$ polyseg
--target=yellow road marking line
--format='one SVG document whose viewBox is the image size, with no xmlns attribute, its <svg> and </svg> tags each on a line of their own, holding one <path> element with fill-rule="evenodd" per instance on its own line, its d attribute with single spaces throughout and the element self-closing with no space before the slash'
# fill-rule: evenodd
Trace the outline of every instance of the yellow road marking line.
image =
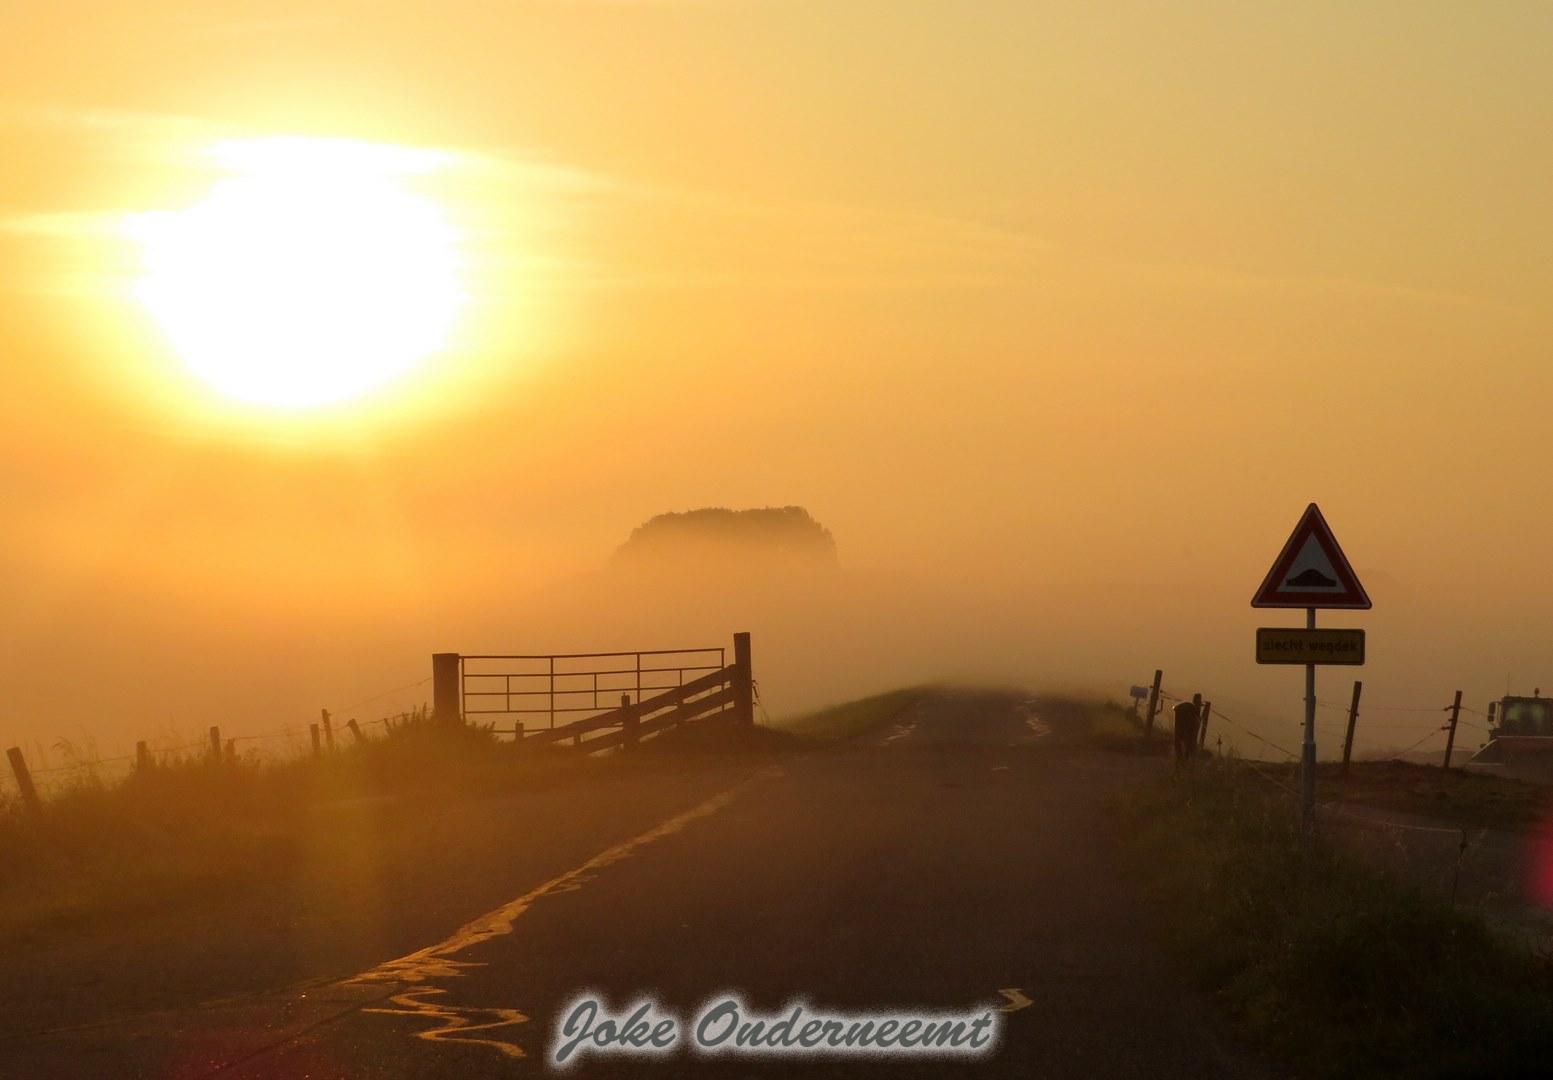
<svg viewBox="0 0 1553 1080">
<path fill-rule="evenodd" d="M 516 1044 L 500 1039 L 471 1037 L 472 1032 L 489 1031 L 525 1023 L 530 1019 L 524 1014 L 514 1009 L 452 1006 L 424 1000 L 428 997 L 448 993 L 444 988 L 427 985 L 392 996 L 389 1000 L 396 1008 L 372 1007 L 361 1009 L 365 1013 L 413 1016 L 442 1022 L 442 1026 L 417 1033 L 417 1037 L 427 1041 L 491 1046 L 508 1057 L 518 1059 L 527 1056 Z M 483 1023 L 473 1022 L 473 1018 L 488 1014 L 493 1019 Z"/>
<path fill-rule="evenodd" d="M 999 1012 L 1006 1014 L 1016 1012 L 1033 1005 L 1033 1001 L 1025 995 L 1020 988 L 1005 988 L 998 991 L 1006 1000 L 1006 1004 L 999 1008 Z"/>
<path fill-rule="evenodd" d="M 728 806 L 749 784 L 783 774 L 780 766 L 769 766 L 739 784 L 633 838 L 616 845 L 500 907 L 464 925 L 445 940 L 380 965 L 344 981 L 345 986 L 395 982 L 418 988 L 391 996 L 390 1000 L 397 1008 L 369 1008 L 361 1011 L 423 1017 L 442 1026 L 417 1033 L 417 1037 L 431 1042 L 461 1042 L 491 1046 L 510 1058 L 524 1058 L 523 1049 L 503 1039 L 469 1037 L 467 1033 L 508 1027 L 526 1022 L 528 1018 L 517 1010 L 485 1007 L 456 1007 L 424 999 L 447 991 L 432 984 L 484 964 L 456 959 L 457 954 L 473 946 L 510 933 L 516 920 L 543 896 L 579 890 L 603 870 L 626 859 L 653 842 L 672 835 Z M 493 1022 L 475 1023 L 477 1016 L 494 1016 Z"/>
<path fill-rule="evenodd" d="M 1040 738 L 1050 734 L 1052 729 L 1026 706 L 1023 708 L 1025 725 L 1031 732 L 1033 738 Z"/>
</svg>

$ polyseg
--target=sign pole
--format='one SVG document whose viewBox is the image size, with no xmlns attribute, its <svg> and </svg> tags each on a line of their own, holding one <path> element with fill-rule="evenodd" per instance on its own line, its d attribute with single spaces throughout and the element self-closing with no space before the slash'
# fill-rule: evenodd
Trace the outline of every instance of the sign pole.
<svg viewBox="0 0 1553 1080">
<path fill-rule="evenodd" d="M 1305 724 L 1302 750 L 1301 793 L 1303 834 L 1308 837 L 1312 834 L 1315 822 L 1315 769 L 1316 765 L 1315 714 L 1316 709 L 1315 682 L 1316 664 L 1306 664 L 1305 693 Z M 1314 630 L 1316 626 L 1316 609 L 1310 606 L 1307 610 L 1307 630 Z"/>
<path fill-rule="evenodd" d="M 1251 601 L 1252 608 L 1305 608 L 1307 615 L 1305 630 L 1261 628 L 1257 630 L 1257 663 L 1306 664 L 1305 725 L 1301 757 L 1301 832 L 1306 841 L 1314 835 L 1316 822 L 1315 670 L 1318 663 L 1358 665 L 1364 664 L 1364 631 L 1315 629 L 1317 608 L 1368 610 L 1372 604 L 1316 504 L 1310 503 Z M 1354 704 L 1356 712 L 1359 691 L 1356 683 Z"/>
</svg>

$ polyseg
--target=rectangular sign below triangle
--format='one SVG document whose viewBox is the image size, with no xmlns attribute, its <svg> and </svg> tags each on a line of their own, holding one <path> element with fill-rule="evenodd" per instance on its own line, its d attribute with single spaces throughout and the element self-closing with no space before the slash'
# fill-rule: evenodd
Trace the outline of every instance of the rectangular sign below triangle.
<svg viewBox="0 0 1553 1080">
<path fill-rule="evenodd" d="M 1316 504 L 1311 503 L 1305 512 L 1251 602 L 1253 607 L 1281 608 L 1371 609 L 1372 604 Z"/>
</svg>

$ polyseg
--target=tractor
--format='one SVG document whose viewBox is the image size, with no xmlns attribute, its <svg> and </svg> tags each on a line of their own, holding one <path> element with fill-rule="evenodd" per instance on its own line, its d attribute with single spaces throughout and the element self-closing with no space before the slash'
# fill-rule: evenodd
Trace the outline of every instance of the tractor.
<svg viewBox="0 0 1553 1080">
<path fill-rule="evenodd" d="M 1490 741 L 1468 761 L 1467 765 L 1530 779 L 1553 780 L 1553 698 L 1541 699 L 1539 687 L 1531 697 L 1507 696 L 1490 706 L 1489 727 Z"/>
</svg>

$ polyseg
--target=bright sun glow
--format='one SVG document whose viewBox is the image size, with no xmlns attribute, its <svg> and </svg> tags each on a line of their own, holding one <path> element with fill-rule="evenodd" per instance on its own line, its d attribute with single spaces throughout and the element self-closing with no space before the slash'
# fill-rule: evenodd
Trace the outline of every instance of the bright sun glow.
<svg viewBox="0 0 1553 1080">
<path fill-rule="evenodd" d="M 225 174 L 201 201 L 180 211 L 137 214 L 127 223 L 142 252 L 142 272 L 134 288 L 188 369 L 221 394 L 245 403 L 287 409 L 307 408 L 350 399 L 404 374 L 446 345 L 464 300 L 455 232 L 436 202 L 407 188 L 405 178 L 439 168 L 441 154 L 346 141 L 305 138 L 270 138 L 225 142 L 211 148 L 211 156 Z"/>
</svg>

